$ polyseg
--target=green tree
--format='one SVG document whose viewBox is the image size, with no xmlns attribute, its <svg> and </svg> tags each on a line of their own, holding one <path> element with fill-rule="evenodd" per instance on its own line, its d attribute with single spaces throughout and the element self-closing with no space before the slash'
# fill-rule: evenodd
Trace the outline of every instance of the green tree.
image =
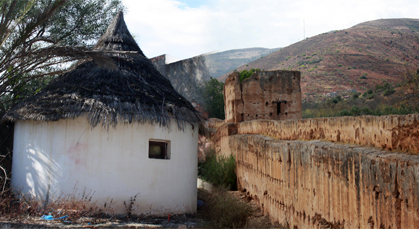
<svg viewBox="0 0 419 229">
<path fill-rule="evenodd" d="M 224 85 L 223 83 L 218 81 L 218 80 L 211 77 L 211 79 L 204 84 L 203 93 L 205 105 L 206 110 L 209 112 L 209 117 L 213 117 L 221 119 L 225 119 L 224 110 L 224 98 L 223 91 Z"/>
<path fill-rule="evenodd" d="M 112 18 L 122 7 L 120 0 L 28 0 L 24 1 L 18 0 L 2 0 L 0 7 L 2 14 L 0 24 L 0 100 L 8 106 L 14 103 L 16 98 L 27 96 L 38 90 L 46 82 L 32 83 L 34 81 L 59 74 L 75 60 L 90 58 L 105 62 L 107 58 L 102 53 L 90 52 L 89 47 L 106 29 Z M 36 88 L 25 91 L 29 86 Z"/>
</svg>

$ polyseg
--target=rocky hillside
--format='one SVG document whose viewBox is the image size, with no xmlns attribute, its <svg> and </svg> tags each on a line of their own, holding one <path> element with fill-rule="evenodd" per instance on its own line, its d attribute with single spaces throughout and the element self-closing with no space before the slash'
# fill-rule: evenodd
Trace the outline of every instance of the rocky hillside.
<svg viewBox="0 0 419 229">
<path fill-rule="evenodd" d="M 238 72 L 245 69 L 258 68 L 262 70 L 298 70 L 302 72 L 302 89 L 304 98 L 310 97 L 330 92 L 355 89 L 362 93 L 378 84 L 386 82 L 393 84 L 400 82 L 401 78 L 401 72 L 406 70 L 406 66 L 411 70 L 419 68 L 419 19 L 383 19 L 362 23 L 348 29 L 329 32 L 312 37 L 291 45 L 264 57 L 237 68 Z M 224 82 L 229 73 L 220 77 L 219 80 Z"/>
<path fill-rule="evenodd" d="M 272 49 L 262 48 L 248 48 L 244 49 L 240 49 L 230 50 L 222 52 L 207 54 L 204 55 L 206 64 L 208 67 L 210 75 L 214 78 L 217 78 L 233 70 L 242 65 L 253 61 L 279 50 L 279 48 Z"/>
</svg>

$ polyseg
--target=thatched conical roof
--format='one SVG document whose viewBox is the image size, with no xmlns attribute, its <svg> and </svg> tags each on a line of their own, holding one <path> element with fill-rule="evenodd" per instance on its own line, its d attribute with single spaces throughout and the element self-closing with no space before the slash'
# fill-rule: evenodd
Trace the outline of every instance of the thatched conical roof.
<svg viewBox="0 0 419 229">
<path fill-rule="evenodd" d="M 100 38 L 94 48 L 94 49 L 98 50 L 113 51 L 137 51 L 139 55 L 145 57 L 142 51 L 128 30 L 123 17 L 123 13 L 119 12 L 107 29 L 107 31 Z"/>
<path fill-rule="evenodd" d="M 95 50 L 108 52 L 117 67 L 110 69 L 98 65 L 93 61 L 86 61 L 78 63 L 76 67 L 52 81 L 37 94 L 16 105 L 2 118 L 9 121 L 24 120 L 53 121 L 62 119 L 73 118 L 86 115 L 91 126 L 93 127 L 100 123 L 106 127 L 115 126 L 119 123 L 146 122 L 167 126 L 172 118 L 176 120 L 180 129 L 186 123 L 200 123 L 200 115 L 186 99 L 176 92 L 168 79 L 161 75 L 144 55 L 129 32 L 124 21 L 122 11 L 115 18 L 104 35 L 98 40 Z"/>
</svg>

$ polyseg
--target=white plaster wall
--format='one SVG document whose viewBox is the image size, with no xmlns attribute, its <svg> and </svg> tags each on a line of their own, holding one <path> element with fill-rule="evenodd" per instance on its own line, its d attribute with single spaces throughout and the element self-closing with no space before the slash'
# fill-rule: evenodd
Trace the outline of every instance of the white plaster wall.
<svg viewBox="0 0 419 229">
<path fill-rule="evenodd" d="M 108 132 L 100 126 L 91 129 L 84 117 L 73 120 L 62 120 L 54 122 L 19 121 L 15 123 L 13 164 L 12 169 L 12 188 L 31 195 L 41 200 L 51 199 L 68 194 L 73 194 L 80 199 L 83 193 L 90 193 L 99 207 L 112 198 L 114 203 L 111 209 L 117 213 L 126 213 L 123 201 L 129 202 L 130 198 L 138 194 L 134 206 L 134 214 L 159 214 L 196 212 L 197 190 L 197 155 L 198 125 L 193 130 L 191 125 L 187 125 L 184 131 L 178 130 L 176 122 L 172 120 L 170 129 L 148 124 L 119 125 L 115 128 L 110 128 Z M 153 159 L 148 159 L 148 139 L 160 139 L 171 140 L 171 160 Z"/>
</svg>

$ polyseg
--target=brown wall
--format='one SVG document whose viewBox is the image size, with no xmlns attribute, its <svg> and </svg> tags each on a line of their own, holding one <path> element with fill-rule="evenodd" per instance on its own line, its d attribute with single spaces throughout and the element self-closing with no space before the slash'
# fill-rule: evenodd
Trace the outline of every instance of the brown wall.
<svg viewBox="0 0 419 229">
<path fill-rule="evenodd" d="M 260 71 L 255 73 L 249 78 L 240 83 L 239 78 L 239 72 L 232 73 L 227 79 L 224 86 L 224 94 L 226 121 L 237 123 L 242 121 L 246 121 L 258 119 L 283 120 L 301 119 L 302 115 L 301 104 L 300 72 L 296 71 Z"/>
<path fill-rule="evenodd" d="M 238 183 L 258 200 L 262 209 L 271 216 L 272 220 L 291 227 L 306 228 L 331 226 L 349 228 L 419 228 L 419 156 L 406 154 L 399 151 L 392 152 L 387 150 L 400 150 L 409 151 L 414 154 L 419 154 L 419 115 L 409 115 L 405 116 L 370 116 L 327 118 L 281 121 L 257 120 L 236 124 L 228 123 L 220 127 L 214 137 L 217 153 L 236 156 Z M 344 144 L 337 144 L 332 142 L 353 143 L 360 145 Z M 282 141 L 278 139 L 289 140 L 295 141 Z M 377 146 L 372 148 L 366 146 Z"/>
<path fill-rule="evenodd" d="M 239 73 L 237 72 L 233 72 L 227 79 L 225 82 L 223 92 L 224 96 L 225 108 L 225 118 L 226 122 L 230 122 L 237 123 L 243 121 L 243 116 L 242 118 L 243 110 L 243 102 L 242 97 L 241 84 L 239 80 Z"/>
<path fill-rule="evenodd" d="M 239 123 L 237 127 L 239 134 L 262 134 L 285 140 L 295 140 L 299 139 L 308 140 L 320 139 L 335 142 L 350 143 L 381 148 L 391 150 L 395 149 L 409 151 L 419 154 L 419 114 L 414 115 L 401 115 L 379 116 L 338 117 L 283 121 L 265 120 L 254 121 Z"/>
<path fill-rule="evenodd" d="M 205 123 L 206 127 L 209 128 L 217 130 L 217 129 L 223 125 L 224 125 L 225 121 L 217 118 L 209 118 Z"/>
<path fill-rule="evenodd" d="M 229 149 L 236 154 L 238 183 L 256 199 L 264 212 L 270 216 L 272 220 L 292 228 L 348 228 L 419 228 L 419 157 L 414 155 L 404 155 L 367 147 L 360 147 L 317 141 L 283 141 L 260 135 L 234 135 L 229 138 Z"/>
</svg>

